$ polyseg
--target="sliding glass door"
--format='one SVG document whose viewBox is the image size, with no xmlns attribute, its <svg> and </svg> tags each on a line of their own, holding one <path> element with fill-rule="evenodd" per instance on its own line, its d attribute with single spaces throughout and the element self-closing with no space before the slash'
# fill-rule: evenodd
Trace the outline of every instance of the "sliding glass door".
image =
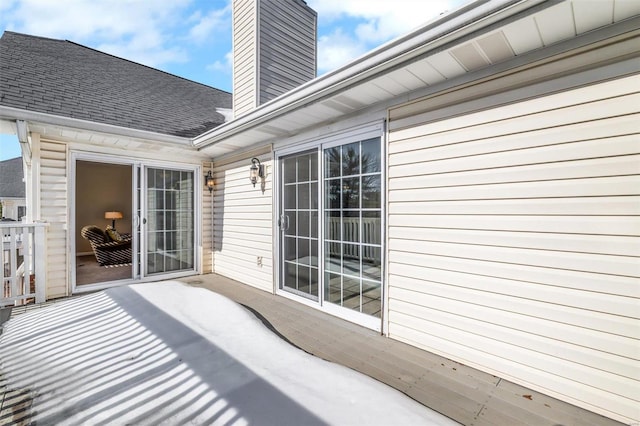
<svg viewBox="0 0 640 426">
<path fill-rule="evenodd" d="M 144 251 L 145 276 L 171 272 L 190 271 L 195 269 L 195 241 L 194 172 L 189 170 L 180 170 L 150 167 L 145 167 L 145 207 L 143 215 Z"/>
<path fill-rule="evenodd" d="M 342 143 L 325 144 L 313 150 L 279 157 L 279 180 L 278 221 L 280 256 L 279 289 L 310 299 L 329 309 L 361 314 L 374 319 L 382 317 L 382 162 L 380 137 L 376 137 Z"/>
<path fill-rule="evenodd" d="M 324 301 L 379 318 L 381 314 L 381 215 L 381 179 L 380 138 L 366 140 L 323 149 L 324 165 L 324 275 L 323 297 Z"/>
<path fill-rule="evenodd" d="M 281 278 L 281 287 L 286 290 L 313 300 L 318 300 L 318 285 L 319 281 L 318 260 L 319 245 L 318 240 L 318 155 L 315 151 L 311 153 L 298 154 L 284 158 L 280 162 L 280 177 L 282 184 L 282 193 L 280 206 L 279 225 L 281 233 L 280 245 L 282 249 Z"/>
<path fill-rule="evenodd" d="M 187 275 L 198 271 L 200 264 L 196 255 L 199 229 L 198 201 L 196 197 L 200 182 L 196 180 L 198 167 L 194 165 L 178 165 L 104 155 L 72 152 L 73 202 L 71 225 L 74 230 L 72 286 L 73 291 L 87 291 L 119 284 L 128 281 L 150 280 Z M 108 244 L 103 246 L 107 225 L 116 228 L 118 232 L 109 237 L 120 244 Z M 105 217 L 105 212 L 118 212 L 120 218 L 113 221 Z M 100 240 L 92 246 L 90 236 Z"/>
</svg>

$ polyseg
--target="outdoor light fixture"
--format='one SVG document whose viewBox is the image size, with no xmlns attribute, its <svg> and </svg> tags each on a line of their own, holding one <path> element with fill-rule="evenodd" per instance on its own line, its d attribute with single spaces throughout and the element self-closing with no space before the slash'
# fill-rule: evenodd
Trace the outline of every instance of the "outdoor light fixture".
<svg viewBox="0 0 640 426">
<path fill-rule="evenodd" d="M 257 158 L 252 158 L 251 160 L 252 164 L 250 167 L 250 180 L 254 187 L 256 185 L 258 178 L 264 178 L 264 167 Z"/>
<path fill-rule="evenodd" d="M 209 170 L 205 176 L 205 185 L 209 190 L 210 194 L 212 192 L 215 184 L 212 174 L 211 170 Z"/>
<path fill-rule="evenodd" d="M 105 219 L 111 219 L 112 221 L 112 227 L 115 231 L 115 221 L 116 219 L 120 219 L 124 218 L 122 212 L 116 211 L 109 211 L 105 212 Z"/>
</svg>

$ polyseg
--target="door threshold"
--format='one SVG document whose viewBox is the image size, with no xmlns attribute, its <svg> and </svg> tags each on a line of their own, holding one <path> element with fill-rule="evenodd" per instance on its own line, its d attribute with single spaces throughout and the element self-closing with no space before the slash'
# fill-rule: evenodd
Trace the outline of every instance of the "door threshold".
<svg viewBox="0 0 640 426">
<path fill-rule="evenodd" d="M 281 289 L 276 289 L 276 295 L 286 298 L 309 307 L 369 329 L 382 333 L 382 323 L 381 319 L 354 311 L 329 303 L 323 304 L 289 292 Z"/>
</svg>

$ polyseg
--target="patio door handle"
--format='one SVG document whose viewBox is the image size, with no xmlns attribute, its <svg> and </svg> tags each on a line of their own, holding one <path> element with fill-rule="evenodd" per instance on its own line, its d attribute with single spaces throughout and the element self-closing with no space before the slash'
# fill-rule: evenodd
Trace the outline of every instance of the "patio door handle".
<svg viewBox="0 0 640 426">
<path fill-rule="evenodd" d="M 284 215 L 281 215 L 279 220 L 278 222 L 279 228 L 280 226 L 281 231 L 286 232 L 289 228 L 290 224 L 288 215 L 282 214 Z"/>
</svg>

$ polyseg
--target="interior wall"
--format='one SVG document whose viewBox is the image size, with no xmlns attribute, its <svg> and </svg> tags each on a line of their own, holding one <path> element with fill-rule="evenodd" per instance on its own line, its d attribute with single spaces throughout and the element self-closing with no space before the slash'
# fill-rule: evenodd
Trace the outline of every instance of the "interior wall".
<svg viewBox="0 0 640 426">
<path fill-rule="evenodd" d="M 76 254 L 92 252 L 89 242 L 81 236 L 80 231 L 85 225 L 96 225 L 104 230 L 107 225 L 111 224 L 111 220 L 105 219 L 103 214 L 107 211 L 121 211 L 124 218 L 116 221 L 116 229 L 121 233 L 132 233 L 132 171 L 131 166 L 84 161 L 77 161 L 76 168 L 76 228 L 75 232 L 76 238 Z"/>
</svg>

